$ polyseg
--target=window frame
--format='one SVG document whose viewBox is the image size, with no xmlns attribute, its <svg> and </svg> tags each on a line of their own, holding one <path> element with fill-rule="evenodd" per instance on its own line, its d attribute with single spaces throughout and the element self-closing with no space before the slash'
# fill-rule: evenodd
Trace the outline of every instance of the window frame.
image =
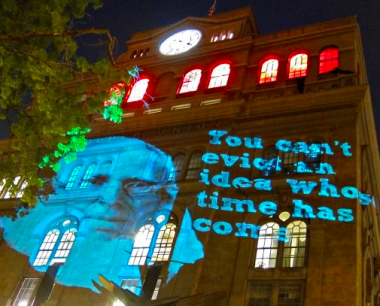
<svg viewBox="0 0 380 306">
<path fill-rule="evenodd" d="M 309 72 L 309 61 L 310 57 L 309 52 L 308 52 L 305 50 L 298 50 L 298 51 L 291 53 L 288 58 L 287 73 L 287 78 L 288 80 L 292 80 L 304 77 L 307 77 Z M 290 71 L 291 69 L 291 62 L 294 57 L 298 56 L 299 55 L 306 55 L 307 57 L 306 65 L 306 69 L 302 69 L 302 66 L 301 68 L 296 70 L 296 72 L 294 71 Z M 295 73 L 301 70 L 300 75 L 296 76 Z M 303 65 L 302 62 L 302 58 L 301 61 L 301 66 Z M 291 78 L 291 73 L 293 73 L 293 75 Z"/>
<path fill-rule="evenodd" d="M 339 59 L 340 55 L 339 48 L 338 48 L 335 46 L 329 46 L 322 49 L 319 54 L 318 69 L 319 76 L 320 75 L 328 73 L 329 73 L 334 70 L 334 69 L 339 67 Z M 323 53 L 328 51 L 332 50 L 336 52 L 336 58 L 324 59 L 322 60 L 321 58 Z M 321 64 L 325 64 L 328 63 L 326 62 L 330 63 L 331 68 L 328 70 L 324 69 L 326 65 L 324 65 L 323 71 L 321 73 Z M 335 65 L 331 63 L 335 61 L 336 61 Z"/>
<path fill-rule="evenodd" d="M 182 76 L 180 84 L 178 87 L 177 91 L 177 95 L 183 95 L 195 93 L 199 90 L 200 86 L 204 76 L 204 69 L 201 67 L 195 66 L 197 67 L 192 67 L 191 69 L 187 69 L 183 75 Z M 185 79 L 187 75 L 196 70 L 198 70 L 200 71 L 200 75 L 198 80 L 196 81 L 198 82 L 195 89 L 186 91 L 181 91 L 185 83 L 186 84 L 190 84 L 194 82 L 185 82 Z"/>
<path fill-rule="evenodd" d="M 27 277 L 23 277 L 22 281 L 21 281 L 17 291 L 12 302 L 12 306 L 18 306 L 22 300 L 27 300 L 27 302 L 28 303 L 24 306 L 31 306 L 34 301 L 36 293 L 37 293 L 38 287 L 41 281 L 41 278 L 37 277 L 31 277 L 25 276 Z M 25 282 L 29 280 L 32 280 L 32 286 L 28 287 L 24 286 Z M 25 295 L 27 295 L 27 299 L 24 297 L 25 290 L 31 290 Z"/>
<path fill-rule="evenodd" d="M 280 59 L 278 56 L 274 55 L 271 55 L 264 58 L 260 61 L 258 72 L 258 84 L 262 85 L 263 84 L 272 84 L 278 81 L 278 76 L 280 65 Z M 263 68 L 264 64 L 272 60 L 278 61 L 277 62 L 277 67 L 275 79 L 273 81 L 273 71 L 271 72 L 270 77 L 267 76 L 267 70 L 264 72 L 263 73 Z M 262 74 L 265 73 L 265 77 L 263 83 L 262 80 Z M 264 81 L 269 78 L 271 80 L 268 81 Z"/>
<path fill-rule="evenodd" d="M 228 81 L 229 81 L 231 77 L 232 67 L 231 68 L 232 65 L 230 61 L 221 61 L 223 62 L 218 62 L 218 63 L 211 66 L 210 71 L 208 78 L 207 85 L 207 90 L 214 90 L 226 88 L 228 85 Z M 219 67 L 223 65 L 227 65 L 229 66 L 229 70 L 228 74 L 213 76 L 213 72 Z M 222 79 L 226 76 L 227 76 L 226 80 L 222 82 L 223 85 L 216 86 L 210 87 L 211 83 L 212 80 L 220 78 Z"/>
<path fill-rule="evenodd" d="M 55 263 L 60 263 L 64 264 L 69 256 L 76 239 L 77 233 L 79 229 L 79 223 L 78 219 L 72 216 L 62 218 L 54 222 L 44 233 L 45 233 L 41 241 L 31 263 L 33 267 L 38 268 L 47 267 Z M 51 248 L 43 249 L 41 248 L 47 243 L 53 243 L 45 239 L 48 237 L 49 233 L 54 231 L 58 231 L 59 232 Z M 67 240 L 62 241 L 67 231 L 71 231 L 75 232 L 73 241 Z M 67 255 L 63 256 L 56 256 L 58 251 L 67 251 L 68 249 Z M 71 247 L 67 248 L 67 247 L 60 249 L 61 244 L 67 243 Z M 46 258 L 44 253 L 42 252 L 50 252 Z M 43 264 L 40 264 L 36 261 L 42 261 Z M 67 221 L 71 221 L 69 223 L 65 224 Z M 40 253 L 41 257 L 39 258 Z"/>
<path fill-rule="evenodd" d="M 303 269 L 306 267 L 308 258 L 309 231 L 309 224 L 304 220 L 287 218 L 289 219 L 282 221 L 276 217 L 274 220 L 266 220 L 266 222 L 262 223 L 258 232 L 259 237 L 258 237 L 256 245 L 254 246 L 255 250 L 254 250 L 251 262 L 251 267 L 254 269 L 263 269 L 267 270 L 274 269 Z M 288 229 L 289 225 L 296 222 L 299 222 L 305 224 L 305 245 L 298 248 L 302 248 L 304 253 L 302 258 L 303 266 L 284 266 L 284 258 L 291 258 L 289 257 L 285 257 L 285 251 L 290 248 L 285 244 L 288 242 L 277 240 L 277 244 L 275 248 L 272 249 L 277 249 L 277 254 L 275 258 L 275 262 L 273 267 L 264 267 L 260 265 L 257 265 L 260 235 L 263 226 L 270 223 L 274 223 L 278 225 L 280 231 L 280 228 L 284 228 Z M 288 230 L 286 236 L 288 238 Z M 266 248 L 271 250 L 272 248 Z M 276 239 L 275 237 L 271 239 Z M 299 257 L 296 258 L 299 259 Z"/>
<path fill-rule="evenodd" d="M 142 76 L 133 83 L 133 85 L 131 85 L 128 91 L 126 96 L 124 105 L 128 105 L 130 103 L 135 103 L 141 101 L 143 101 L 145 96 L 148 92 L 149 87 L 151 80 L 151 78 L 147 76 Z M 137 83 L 141 82 L 145 80 L 147 80 L 147 84 L 143 95 L 142 95 L 141 99 L 135 99 L 130 101 L 131 96 L 134 92 L 134 89 Z"/>
</svg>

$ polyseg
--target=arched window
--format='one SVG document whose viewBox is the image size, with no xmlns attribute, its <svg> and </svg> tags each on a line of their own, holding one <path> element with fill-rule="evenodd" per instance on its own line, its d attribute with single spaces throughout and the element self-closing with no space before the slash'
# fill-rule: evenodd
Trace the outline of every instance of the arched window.
<svg viewBox="0 0 380 306">
<path fill-rule="evenodd" d="M 307 228 L 306 223 L 302 221 L 294 221 L 289 224 L 286 228 L 287 233 L 290 238 L 284 243 L 284 247 L 283 260 L 282 267 L 302 267 L 304 266 L 306 250 Z"/>
<path fill-rule="evenodd" d="M 113 163 L 109 160 L 104 162 L 100 165 L 99 170 L 99 172 L 98 170 L 99 175 L 108 175 L 110 171 L 112 164 Z"/>
<path fill-rule="evenodd" d="M 183 93 L 192 92 L 197 90 L 200 82 L 202 72 L 201 69 L 195 69 L 186 73 L 183 79 L 181 87 L 179 91 L 179 93 Z"/>
<path fill-rule="evenodd" d="M 274 146 L 270 146 L 264 151 L 263 158 L 265 165 L 263 169 L 263 172 L 264 176 L 268 176 L 276 174 L 277 165 L 278 161 L 278 151 Z"/>
<path fill-rule="evenodd" d="M 289 60 L 288 77 L 289 79 L 303 77 L 307 75 L 307 73 L 308 55 L 304 53 L 300 53 L 293 55 Z"/>
<path fill-rule="evenodd" d="M 81 183 L 80 186 L 80 188 L 84 188 L 88 187 L 89 181 L 91 177 L 92 177 L 94 172 L 96 168 L 96 164 L 94 163 L 90 165 L 89 164 L 88 168 L 87 168 Z"/>
<path fill-rule="evenodd" d="M 130 259 L 129 260 L 128 265 L 145 265 L 149 251 L 152 239 L 154 234 L 155 228 L 151 223 L 140 228 L 136 236 L 135 237 L 133 248 Z"/>
<path fill-rule="evenodd" d="M 324 49 L 320 54 L 319 59 L 319 73 L 321 74 L 329 72 L 333 70 L 339 66 L 338 57 L 339 59 L 339 50 L 336 48 L 332 47 Z"/>
<path fill-rule="evenodd" d="M 74 167 L 67 182 L 65 190 L 69 190 L 73 188 L 78 177 L 81 169 L 82 167 L 82 165 L 78 165 Z"/>
<path fill-rule="evenodd" d="M 168 261 L 170 256 L 173 245 L 176 232 L 175 233 L 176 227 L 176 225 L 172 223 L 168 223 L 160 229 L 160 230 L 157 237 L 155 246 L 153 251 L 152 260 L 153 262 L 157 262 Z"/>
<path fill-rule="evenodd" d="M 289 152 L 284 152 L 282 164 L 282 169 L 284 173 L 289 174 L 297 172 L 297 168 L 299 159 L 299 154 L 298 152 L 288 151 Z"/>
<path fill-rule="evenodd" d="M 276 267 L 276 263 L 278 250 L 278 242 L 277 237 L 279 229 L 279 224 L 272 222 L 270 222 L 265 224 L 260 228 L 255 261 L 255 267 L 266 268 L 272 268 Z"/>
<path fill-rule="evenodd" d="M 142 100 L 144 96 L 146 93 L 149 82 L 149 80 L 148 78 L 144 78 L 137 81 L 133 86 L 129 96 L 127 102 L 133 102 Z"/>
<path fill-rule="evenodd" d="M 230 65 L 228 64 L 221 64 L 217 66 L 212 70 L 209 83 L 208 88 L 214 88 L 226 86 L 227 84 L 230 73 Z"/>
<path fill-rule="evenodd" d="M 259 83 L 261 84 L 263 83 L 267 83 L 276 81 L 277 77 L 279 62 L 277 59 L 273 58 L 269 59 L 264 62 L 263 63 L 261 67 L 260 79 Z"/>
<path fill-rule="evenodd" d="M 68 256 L 75 240 L 75 236 L 78 228 L 78 221 L 72 218 L 62 221 L 58 222 L 49 230 L 44 239 L 40 247 L 37 255 L 33 263 L 33 266 L 42 266 L 51 265 L 55 263 L 65 263 Z"/>
<path fill-rule="evenodd" d="M 203 153 L 199 151 L 195 152 L 191 155 L 191 156 L 188 168 L 187 167 L 186 179 L 199 179 L 200 177 L 200 170 L 202 159 L 202 157 Z"/>
<path fill-rule="evenodd" d="M 146 263 L 150 264 L 154 262 L 159 262 L 168 261 L 173 247 L 177 227 L 175 223 L 176 219 L 173 215 L 168 215 L 163 212 L 159 212 L 154 218 L 149 219 L 149 223 L 142 226 L 135 237 L 135 239 L 128 265 L 145 265 Z"/>
<path fill-rule="evenodd" d="M 185 156 L 185 154 L 181 153 L 177 155 L 176 155 L 173 160 L 173 166 L 170 172 L 169 176 L 169 180 L 175 180 L 181 178 L 181 175 L 183 167 Z"/>
</svg>

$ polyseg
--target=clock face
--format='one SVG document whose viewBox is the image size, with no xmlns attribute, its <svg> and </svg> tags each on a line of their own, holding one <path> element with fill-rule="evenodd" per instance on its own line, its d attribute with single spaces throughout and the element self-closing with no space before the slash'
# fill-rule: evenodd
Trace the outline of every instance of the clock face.
<svg viewBox="0 0 380 306">
<path fill-rule="evenodd" d="M 164 55 L 170 56 L 183 53 L 187 51 L 196 46 L 199 42 L 202 36 L 202 34 L 199 30 L 195 29 L 185 29 L 174 34 L 165 39 L 161 44 L 159 48 L 160 53 Z"/>
</svg>

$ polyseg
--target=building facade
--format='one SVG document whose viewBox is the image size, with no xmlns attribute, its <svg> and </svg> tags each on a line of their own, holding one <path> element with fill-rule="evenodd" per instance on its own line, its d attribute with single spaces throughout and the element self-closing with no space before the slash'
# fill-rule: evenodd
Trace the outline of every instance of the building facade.
<svg viewBox="0 0 380 306">
<path fill-rule="evenodd" d="M 353 17 L 265 35 L 259 34 L 251 9 L 247 8 L 203 18 L 190 17 L 175 24 L 135 34 L 127 44 L 127 52 L 116 61 L 120 70 L 135 66 L 142 69 L 127 89 L 123 101 L 123 122 L 115 125 L 97 114 L 93 116 L 89 145 L 85 151 L 78 154 L 78 160 L 69 164 L 62 163 L 55 182 L 56 193 L 25 216 L 14 220 L 3 218 L 0 245 L 0 304 L 17 306 L 40 305 L 166 305 L 293 306 L 379 305 L 379 277 L 380 265 L 379 209 L 380 163 L 371 101 L 358 25 Z M 18 201 L 8 194 L 5 181 L 0 192 L 2 215 L 10 215 Z"/>
</svg>

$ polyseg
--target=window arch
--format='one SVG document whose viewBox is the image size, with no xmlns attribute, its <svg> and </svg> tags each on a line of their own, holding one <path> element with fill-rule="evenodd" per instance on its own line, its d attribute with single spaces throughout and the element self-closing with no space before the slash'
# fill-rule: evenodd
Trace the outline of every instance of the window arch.
<svg viewBox="0 0 380 306">
<path fill-rule="evenodd" d="M 108 175 L 112 166 L 112 162 L 111 160 L 107 160 L 107 161 L 102 162 L 99 168 L 98 174 L 101 175 Z"/>
<path fill-rule="evenodd" d="M 286 231 L 288 236 L 288 240 L 284 242 L 284 246 L 283 259 L 282 267 L 302 267 L 304 266 L 306 250 L 307 226 L 305 222 L 301 221 L 293 221 L 286 227 Z"/>
<path fill-rule="evenodd" d="M 51 265 L 55 263 L 65 263 L 73 245 L 78 227 L 78 221 L 73 218 L 69 218 L 58 222 L 51 227 L 40 246 L 39 250 L 35 259 L 32 266 L 42 266 Z"/>
<path fill-rule="evenodd" d="M 170 181 L 178 179 L 182 178 L 181 177 L 181 175 L 185 158 L 185 154 L 181 153 L 175 156 L 173 160 L 173 166 L 171 170 L 169 175 L 169 179 Z"/>
<path fill-rule="evenodd" d="M 95 172 L 96 166 L 96 165 L 97 164 L 93 163 L 88 166 L 84 175 L 82 181 L 80 185 L 80 188 L 87 188 L 89 183 L 90 178 L 92 177 L 94 172 Z"/>
<path fill-rule="evenodd" d="M 278 69 L 279 63 L 278 59 L 273 58 L 269 58 L 262 63 L 261 68 L 260 79 L 259 83 L 261 84 L 265 83 L 274 82 L 277 80 Z"/>
<path fill-rule="evenodd" d="M 136 235 L 128 265 L 145 265 L 146 263 L 151 264 L 155 262 L 164 262 L 169 260 L 174 243 L 177 228 L 175 216 L 169 213 L 170 212 L 161 211 L 153 218 L 149 219 L 148 223 L 141 227 Z"/>
<path fill-rule="evenodd" d="M 189 165 L 187 169 L 186 175 L 186 179 L 199 179 L 200 177 L 200 173 L 201 169 L 200 169 L 202 161 L 202 157 L 203 153 L 201 151 L 197 151 L 191 154 Z"/>
<path fill-rule="evenodd" d="M 197 90 L 200 82 L 202 71 L 201 69 L 194 69 L 188 72 L 187 72 L 183 78 L 183 79 L 179 93 L 182 93 L 193 92 Z"/>
<path fill-rule="evenodd" d="M 339 52 L 338 48 L 333 47 L 329 47 L 321 51 L 319 57 L 319 73 L 321 74 L 329 72 L 333 70 L 339 66 Z"/>
<path fill-rule="evenodd" d="M 210 77 L 208 88 L 212 88 L 223 87 L 227 85 L 228 80 L 230 73 L 230 64 L 225 63 L 217 66 L 212 70 Z"/>
<path fill-rule="evenodd" d="M 144 96 L 146 93 L 149 83 L 150 80 L 147 78 L 142 78 L 135 83 L 132 88 L 129 96 L 127 102 L 134 102 L 142 100 Z"/>
<path fill-rule="evenodd" d="M 279 224 L 272 222 L 270 222 L 265 224 L 260 228 L 258 241 L 257 246 L 255 263 L 255 267 L 266 268 L 272 268 L 276 267 L 277 256 L 278 252 L 278 243 L 277 236 L 279 229 Z"/>
<path fill-rule="evenodd" d="M 307 75 L 308 55 L 305 53 L 298 53 L 294 55 L 293 55 L 289 58 L 288 75 L 288 79 L 303 77 Z"/>
<path fill-rule="evenodd" d="M 82 166 L 83 165 L 76 165 L 71 172 L 70 176 L 67 182 L 66 187 L 65 189 L 68 190 L 72 189 L 74 186 L 81 170 Z"/>
</svg>

